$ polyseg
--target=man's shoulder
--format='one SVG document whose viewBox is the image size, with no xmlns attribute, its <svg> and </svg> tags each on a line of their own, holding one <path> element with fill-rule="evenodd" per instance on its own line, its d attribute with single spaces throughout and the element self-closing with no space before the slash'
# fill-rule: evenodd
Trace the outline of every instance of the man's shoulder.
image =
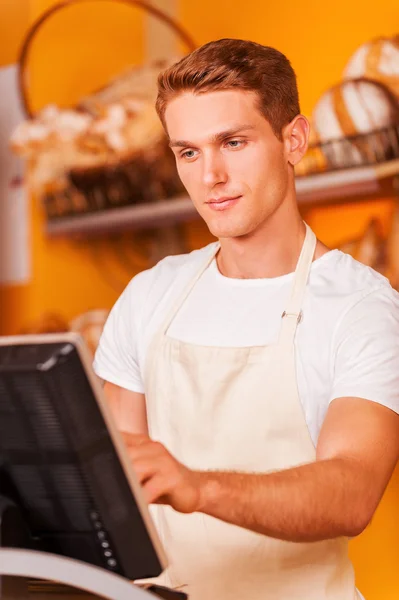
<svg viewBox="0 0 399 600">
<path fill-rule="evenodd" d="M 317 275 L 317 279 L 333 291 L 334 295 L 342 297 L 359 297 L 366 296 L 373 291 L 382 290 L 390 291 L 397 296 L 397 292 L 392 288 L 388 279 L 378 271 L 358 261 L 350 255 L 339 250 L 335 250 L 330 252 L 329 260 L 326 261 L 323 269 L 318 269 Z"/>
<path fill-rule="evenodd" d="M 151 269 L 157 277 L 161 276 L 169 278 L 175 278 L 187 274 L 188 276 L 193 272 L 197 271 L 206 261 L 209 256 L 209 258 L 214 254 L 218 243 L 214 242 L 185 254 L 171 255 L 166 257 L 160 261 Z"/>
<path fill-rule="evenodd" d="M 164 258 L 151 268 L 140 272 L 131 280 L 126 290 L 128 294 L 133 294 L 145 302 L 146 298 L 152 299 L 155 303 L 166 294 L 168 294 L 174 289 L 179 289 L 185 286 L 201 267 L 203 263 L 214 254 L 218 242 L 214 242 L 206 246 L 195 250 L 189 253 L 177 255 L 171 255 Z"/>
<path fill-rule="evenodd" d="M 374 315 L 380 306 L 382 311 L 399 309 L 399 294 L 391 285 L 387 277 L 378 272 L 374 269 L 356 260 L 350 255 L 335 249 L 326 260 L 323 268 L 318 268 L 313 281 L 313 291 L 324 311 L 327 306 L 334 323 L 338 319 L 354 309 L 360 308 L 365 311 L 372 311 Z"/>
</svg>

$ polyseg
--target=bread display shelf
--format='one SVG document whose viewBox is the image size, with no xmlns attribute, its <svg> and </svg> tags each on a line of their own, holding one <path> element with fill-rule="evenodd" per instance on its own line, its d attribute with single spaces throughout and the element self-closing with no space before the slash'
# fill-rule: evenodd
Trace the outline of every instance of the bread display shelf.
<svg viewBox="0 0 399 600">
<path fill-rule="evenodd" d="M 161 226 L 196 219 L 198 215 L 190 199 L 184 195 L 173 198 L 88 214 L 51 220 L 46 227 L 47 234 L 52 237 L 78 235 L 92 236 L 124 230 L 135 230 Z M 298 201 L 300 205 L 310 204 L 315 205 L 331 202 L 340 202 L 352 199 L 374 199 L 379 196 L 399 194 L 399 187 L 395 184 L 399 176 L 399 159 L 368 167 L 360 167 L 297 178 Z"/>
<path fill-rule="evenodd" d="M 329 202 L 347 201 L 352 198 L 365 199 L 374 199 L 378 196 L 398 193 L 395 182 L 399 174 L 399 158 L 387 162 L 369 166 L 333 171 L 298 178 L 296 183 L 299 204 L 321 204 Z"/>
<path fill-rule="evenodd" d="M 59 218 L 47 222 L 46 231 L 49 236 L 67 236 L 76 234 L 95 235 L 118 231 L 150 228 L 195 219 L 198 214 L 188 196 L 181 196 L 155 202 L 139 204 L 83 215 Z"/>
</svg>

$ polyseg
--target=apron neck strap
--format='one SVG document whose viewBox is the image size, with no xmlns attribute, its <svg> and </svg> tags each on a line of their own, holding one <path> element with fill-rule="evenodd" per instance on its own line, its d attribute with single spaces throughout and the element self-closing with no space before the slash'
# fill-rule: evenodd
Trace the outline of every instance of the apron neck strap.
<svg viewBox="0 0 399 600">
<path fill-rule="evenodd" d="M 220 248 L 220 244 L 218 241 L 208 256 L 194 277 L 190 280 L 188 285 L 184 288 L 182 293 L 178 297 L 176 301 L 173 305 L 166 318 L 160 331 L 161 336 L 166 335 L 168 329 L 175 316 L 179 310 L 182 305 L 185 301 L 197 282 L 213 260 Z"/>
<path fill-rule="evenodd" d="M 282 323 L 280 332 L 279 343 L 292 343 L 295 336 L 297 326 L 302 317 L 302 305 L 305 292 L 314 256 L 317 240 L 316 236 L 305 222 L 306 230 L 306 235 L 298 261 L 294 276 L 294 280 L 287 306 L 282 315 Z"/>
</svg>

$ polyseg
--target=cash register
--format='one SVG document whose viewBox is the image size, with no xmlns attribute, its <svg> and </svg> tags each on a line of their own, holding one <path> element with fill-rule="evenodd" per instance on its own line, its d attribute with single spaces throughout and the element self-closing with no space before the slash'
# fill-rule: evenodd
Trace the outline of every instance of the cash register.
<svg viewBox="0 0 399 600">
<path fill-rule="evenodd" d="M 114 424 L 99 381 L 92 369 L 90 355 L 81 337 L 72 333 L 32 336 L 0 337 L 0 599 L 15 600 L 39 597 L 40 590 L 47 589 L 40 598 L 82 598 L 85 592 L 92 597 L 114 600 L 187 599 L 183 591 L 150 584 L 145 592 L 131 581 L 157 577 L 167 567 L 167 559 L 121 437 Z"/>
</svg>

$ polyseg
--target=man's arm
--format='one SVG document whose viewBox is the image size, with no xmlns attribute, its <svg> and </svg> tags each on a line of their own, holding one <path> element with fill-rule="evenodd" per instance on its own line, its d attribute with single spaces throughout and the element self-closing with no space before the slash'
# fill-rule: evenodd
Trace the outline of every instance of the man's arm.
<svg viewBox="0 0 399 600">
<path fill-rule="evenodd" d="M 105 395 L 113 417 L 118 429 L 124 433 L 148 435 L 148 428 L 145 399 L 145 395 L 140 393 L 131 391 L 109 382 L 105 382 L 104 389 Z"/>
<path fill-rule="evenodd" d="M 368 525 L 387 485 L 399 457 L 399 416 L 389 409 L 376 403 L 358 398 L 338 398 L 331 403 L 321 432 L 317 449 L 317 460 L 313 463 L 269 474 L 251 474 L 191 471 L 174 459 L 162 445 L 143 436 L 131 436 L 126 439 L 133 464 L 143 486 L 149 503 L 154 502 L 169 504 L 181 512 L 202 512 L 225 521 L 275 538 L 299 542 L 357 535 Z"/>
</svg>

